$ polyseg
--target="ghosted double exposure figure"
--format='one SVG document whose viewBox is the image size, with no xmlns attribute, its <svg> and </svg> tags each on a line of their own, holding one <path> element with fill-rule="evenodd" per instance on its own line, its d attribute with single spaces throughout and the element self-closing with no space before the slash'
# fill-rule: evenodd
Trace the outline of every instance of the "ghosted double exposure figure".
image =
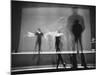
<svg viewBox="0 0 100 75">
<path fill-rule="evenodd" d="M 55 44 L 56 52 L 60 52 L 61 48 L 61 45 L 60 47 L 61 43 L 61 37 L 63 34 L 59 32 L 61 31 L 58 31 L 57 35 L 55 37 Z M 65 69 L 66 67 L 66 66 L 60 53 L 57 53 L 57 70 L 60 63 L 60 60 L 63 65 Z"/>
<path fill-rule="evenodd" d="M 82 39 L 82 34 L 85 28 L 84 21 L 83 17 L 78 14 L 78 9 L 79 8 L 76 7 L 72 8 L 73 14 L 68 18 L 69 28 L 70 31 L 73 37 L 72 45 L 72 49 L 74 52 L 75 48 L 75 44 L 77 47 L 77 53 L 79 53 L 78 45 L 79 46 L 80 44 L 81 51 L 81 55 L 80 53 L 81 59 L 81 65 L 85 67 L 86 69 L 86 65 L 85 58 L 83 52 Z M 73 53 L 71 56 L 71 60 L 72 62 L 73 68 L 77 68 L 77 59 L 76 54 Z"/>
<path fill-rule="evenodd" d="M 72 28 L 72 32 L 74 36 L 73 51 L 75 48 L 75 43 L 77 46 L 77 51 L 79 52 L 78 48 L 78 44 L 80 44 L 81 50 L 81 59 L 82 67 L 83 65 L 86 69 L 86 65 L 85 58 L 83 52 L 82 42 L 81 37 L 82 39 L 81 35 L 82 36 L 83 29 L 81 25 L 80 23 L 79 25 L 79 20 L 75 20 L 73 25 Z M 73 58 L 74 58 L 76 59 L 73 59 L 73 63 L 75 66 L 74 67 L 78 66 L 76 65 L 77 63 L 76 58 L 75 54 L 73 54 Z"/>
</svg>

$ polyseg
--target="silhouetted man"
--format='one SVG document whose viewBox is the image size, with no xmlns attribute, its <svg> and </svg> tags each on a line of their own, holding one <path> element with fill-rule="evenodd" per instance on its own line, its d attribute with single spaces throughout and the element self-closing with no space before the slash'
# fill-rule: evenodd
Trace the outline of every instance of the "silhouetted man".
<svg viewBox="0 0 100 75">
<path fill-rule="evenodd" d="M 83 52 L 82 39 L 82 34 L 85 28 L 84 21 L 83 17 L 78 14 L 78 8 L 77 7 L 73 7 L 72 10 L 73 14 L 68 18 L 68 26 L 69 30 L 72 34 L 74 39 L 73 40 L 72 45 L 73 43 L 72 48 L 73 52 L 75 49 L 75 45 L 77 45 L 77 51 L 79 52 L 78 48 L 78 44 L 80 44 L 81 50 L 81 63 L 83 64 L 80 64 L 86 68 L 86 64 L 85 59 Z M 73 63 L 73 68 L 77 68 L 77 61 L 76 54 L 73 53 L 71 57 L 72 65 Z"/>
<path fill-rule="evenodd" d="M 59 32 L 58 32 L 56 36 L 55 37 L 55 44 L 56 52 L 60 52 L 61 47 L 60 49 L 61 40 L 61 37 L 63 34 Z M 60 63 L 60 60 L 63 65 L 65 69 L 66 67 L 66 66 L 60 53 L 57 53 L 57 70 Z"/>
<path fill-rule="evenodd" d="M 74 36 L 74 38 L 73 49 L 75 49 L 75 43 L 77 46 L 77 51 L 79 52 L 78 48 L 78 44 L 80 44 L 81 50 L 81 63 L 83 64 L 80 64 L 86 68 L 86 64 L 84 55 L 83 52 L 82 41 L 81 37 L 82 39 L 81 35 L 82 37 L 82 32 L 85 30 L 83 29 L 81 24 L 79 24 L 79 20 L 75 20 L 73 25 L 72 28 L 72 32 Z M 74 57 L 73 62 L 74 60 L 73 64 L 76 65 L 74 67 L 78 66 L 74 63 L 76 62 L 77 64 L 76 57 L 73 53 L 73 59 Z"/>
<path fill-rule="evenodd" d="M 82 26 L 80 25 L 78 20 L 75 20 L 72 27 L 72 32 L 74 36 L 75 43 L 78 43 L 79 40 L 81 46 L 82 46 L 81 37 L 83 30 Z"/>
<path fill-rule="evenodd" d="M 38 31 L 34 34 L 37 36 L 35 47 L 35 50 L 38 45 L 38 50 L 40 54 L 41 48 L 42 38 L 43 34 L 39 28 L 38 27 Z"/>
</svg>

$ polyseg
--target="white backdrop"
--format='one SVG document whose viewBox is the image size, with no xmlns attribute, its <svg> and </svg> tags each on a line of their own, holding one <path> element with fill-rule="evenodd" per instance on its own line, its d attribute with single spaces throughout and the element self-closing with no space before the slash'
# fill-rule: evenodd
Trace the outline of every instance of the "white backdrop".
<svg viewBox="0 0 100 75">
<path fill-rule="evenodd" d="M 72 16 L 72 8 L 66 7 L 64 8 L 60 7 L 62 8 L 56 7 L 41 7 L 37 8 L 23 8 L 22 13 L 21 29 L 20 40 L 19 48 L 19 52 L 34 51 L 34 49 L 36 38 L 31 38 L 26 36 L 27 34 L 27 32 L 37 32 L 35 31 L 39 28 L 41 29 L 43 33 L 52 32 L 54 32 L 60 28 L 61 28 L 61 30 L 64 34 L 66 38 L 66 39 L 63 40 L 63 51 L 71 51 L 72 43 L 72 37 L 70 33 L 69 34 L 69 29 L 67 27 L 68 23 L 68 19 L 71 14 Z M 91 36 L 90 20 L 90 14 L 89 9 L 85 9 L 79 8 L 78 10 L 78 14 L 82 16 L 83 16 L 85 26 L 85 30 L 83 34 L 82 40 L 83 44 L 83 49 L 86 50 L 92 50 L 90 49 L 91 47 L 91 43 L 90 45 L 91 39 L 90 40 Z M 42 51 L 55 51 L 55 41 L 52 39 L 51 38 L 51 48 L 49 48 L 50 44 L 48 44 L 50 41 L 47 41 L 44 37 L 42 40 Z M 63 19 L 60 19 L 61 18 Z"/>
</svg>

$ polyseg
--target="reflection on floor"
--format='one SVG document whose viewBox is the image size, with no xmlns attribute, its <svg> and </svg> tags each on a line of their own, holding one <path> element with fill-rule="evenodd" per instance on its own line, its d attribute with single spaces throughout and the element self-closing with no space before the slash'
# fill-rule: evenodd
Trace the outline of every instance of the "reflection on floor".
<svg viewBox="0 0 100 75">
<path fill-rule="evenodd" d="M 46 65 L 44 66 L 40 66 L 36 67 L 38 66 L 34 66 L 22 67 L 12 68 L 11 72 L 16 74 L 18 73 L 22 73 L 26 72 L 24 73 L 28 72 L 27 73 L 31 71 L 33 72 L 31 73 L 35 73 L 36 70 L 38 73 L 39 69 L 40 71 L 45 70 L 45 71 L 48 70 L 46 71 L 51 70 L 57 70 L 56 68 L 56 64 L 55 66 L 50 65 Z M 66 67 L 66 69 L 64 69 L 62 65 L 60 65 L 58 70 L 66 70 L 65 71 L 69 70 L 67 71 L 72 70 L 86 70 L 86 67 L 85 69 L 82 65 L 81 67 L 81 63 L 80 65 L 79 63 L 76 69 L 72 69 L 72 65 L 71 64 L 67 64 Z M 87 69 L 94 69 L 96 68 L 94 64 L 87 64 Z"/>
<path fill-rule="evenodd" d="M 35 73 L 50 72 L 66 71 L 79 70 L 86 70 L 95 69 L 96 67 L 95 57 L 96 53 L 95 51 L 85 51 L 83 52 L 84 54 L 87 65 L 87 68 L 84 68 L 84 66 L 81 66 L 81 61 L 80 54 L 77 55 L 77 59 L 78 63 L 76 64 L 78 64 L 77 68 L 72 68 L 72 66 L 70 60 L 70 55 L 75 53 L 75 54 L 78 52 L 71 52 L 73 51 L 68 52 L 67 50 L 66 52 L 62 51 L 64 52 L 59 52 L 57 53 L 61 53 L 62 56 L 64 61 L 65 61 L 66 65 L 66 69 L 64 68 L 62 64 L 60 64 L 58 69 L 56 69 L 57 64 L 56 57 L 57 52 L 41 52 L 39 56 L 38 53 L 39 52 L 32 53 L 34 52 L 26 52 L 12 53 L 12 59 L 11 63 L 12 61 L 11 68 L 11 73 L 14 74 L 20 74 Z M 39 62 L 38 59 L 38 58 L 40 55 Z M 37 65 L 37 61 L 40 63 L 38 64 Z M 79 53 L 81 53 L 80 51 Z"/>
</svg>

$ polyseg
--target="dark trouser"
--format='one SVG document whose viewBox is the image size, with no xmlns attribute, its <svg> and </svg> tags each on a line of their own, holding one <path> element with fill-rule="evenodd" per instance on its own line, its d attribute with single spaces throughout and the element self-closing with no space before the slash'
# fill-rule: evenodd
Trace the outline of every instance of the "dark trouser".
<svg viewBox="0 0 100 75">
<path fill-rule="evenodd" d="M 62 65 L 63 63 L 64 68 L 66 68 L 66 65 L 65 65 L 62 57 L 61 54 L 57 54 L 57 70 L 61 60 Z M 55 45 L 56 49 L 56 52 L 59 52 L 61 48 L 60 49 L 60 44 L 61 42 L 60 41 L 56 41 Z"/>
<path fill-rule="evenodd" d="M 76 54 L 72 54 L 70 58 L 73 66 L 72 68 L 77 68 L 77 59 Z"/>
<path fill-rule="evenodd" d="M 63 65 L 65 69 L 66 67 L 66 65 L 65 65 L 62 57 L 61 54 L 57 54 L 57 70 L 60 63 L 60 60 Z M 60 51 L 60 47 L 59 49 L 58 47 L 56 51 Z M 56 45 L 56 47 L 57 47 L 57 46 Z"/>
<path fill-rule="evenodd" d="M 38 45 L 38 53 L 37 64 L 38 66 L 40 63 L 40 57 L 41 45 L 41 40 L 37 40 L 35 46 L 35 51 Z"/>
<path fill-rule="evenodd" d="M 71 59 L 72 62 L 73 68 L 77 68 L 77 54 L 72 54 L 70 59 Z M 81 65 L 85 67 L 83 68 L 87 68 L 86 65 L 85 57 L 83 53 L 81 53 L 80 57 L 81 55 Z"/>
<path fill-rule="evenodd" d="M 81 65 L 85 67 L 83 68 L 86 68 L 86 64 L 85 57 L 83 51 L 83 49 L 81 37 L 80 35 L 78 42 L 79 41 L 81 48 Z"/>
<path fill-rule="evenodd" d="M 61 62 L 65 68 L 65 65 L 62 57 L 61 54 L 57 54 L 57 58 L 58 56 L 57 61 L 57 70 L 60 63 L 60 60 Z"/>
<path fill-rule="evenodd" d="M 41 48 L 41 40 L 37 40 L 35 45 L 35 49 L 36 49 L 38 45 L 38 50 L 40 54 Z"/>
<path fill-rule="evenodd" d="M 86 66 L 85 57 L 83 53 L 81 53 L 81 65 L 85 67 L 83 68 L 88 68 Z"/>
<path fill-rule="evenodd" d="M 81 50 L 81 55 L 80 53 L 81 59 L 81 65 L 85 67 L 86 69 L 85 55 L 84 57 L 82 44 L 81 38 L 81 34 L 79 37 L 75 37 L 75 41 L 74 45 L 73 50 L 75 49 L 75 43 L 77 46 L 77 51 L 78 49 L 78 42 L 80 44 Z M 71 59 L 73 67 L 73 68 L 77 68 L 77 56 L 76 58 L 77 54 L 72 54 Z"/>
</svg>

